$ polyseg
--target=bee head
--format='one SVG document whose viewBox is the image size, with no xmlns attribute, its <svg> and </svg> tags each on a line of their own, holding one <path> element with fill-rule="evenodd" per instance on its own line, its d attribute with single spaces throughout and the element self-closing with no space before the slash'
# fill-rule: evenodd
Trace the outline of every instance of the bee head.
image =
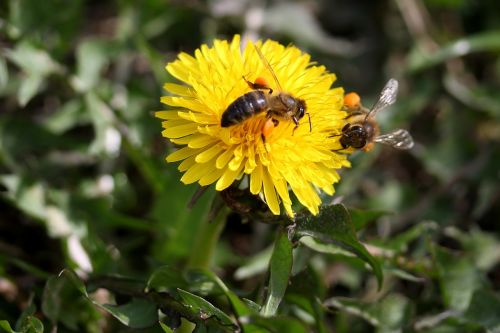
<svg viewBox="0 0 500 333">
<path fill-rule="evenodd" d="M 342 130 L 342 135 L 339 141 L 343 148 L 352 147 L 358 149 L 363 148 L 367 143 L 367 133 L 365 127 L 357 124 L 351 125 L 353 124 L 347 124 Z"/>
<path fill-rule="evenodd" d="M 306 105 L 305 101 L 301 99 L 297 99 L 297 119 L 300 119 L 304 117 L 306 110 Z"/>
</svg>

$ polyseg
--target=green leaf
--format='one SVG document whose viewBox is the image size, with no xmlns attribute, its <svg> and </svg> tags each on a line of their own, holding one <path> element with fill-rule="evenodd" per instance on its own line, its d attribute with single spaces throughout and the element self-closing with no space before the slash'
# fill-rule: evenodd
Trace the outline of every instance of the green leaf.
<svg viewBox="0 0 500 333">
<path fill-rule="evenodd" d="M 411 305 L 408 299 L 400 294 L 392 293 L 378 302 L 372 303 L 364 303 L 358 300 L 337 297 L 329 299 L 324 302 L 324 305 L 328 307 L 332 307 L 358 317 L 362 318 L 372 325 L 381 329 L 382 332 L 396 332 L 401 331 L 401 328 L 407 325 L 407 321 L 409 320 L 411 311 Z"/>
<path fill-rule="evenodd" d="M 89 309 L 91 305 L 87 298 L 87 293 L 83 284 L 73 271 L 69 270 L 63 270 L 59 275 L 49 278 L 45 286 L 42 298 L 42 310 L 46 317 L 50 319 L 52 323 L 62 322 L 66 327 L 76 330 L 78 327 L 79 317 L 84 309 Z"/>
<path fill-rule="evenodd" d="M 225 330 L 221 331 L 222 330 L 218 327 L 214 326 L 209 326 L 202 324 L 204 323 L 198 323 L 195 328 L 192 332 L 193 333 L 218 333 L 225 332 Z"/>
<path fill-rule="evenodd" d="M 425 282 L 425 278 L 416 276 L 404 270 L 388 265 L 387 264 L 384 268 L 387 273 L 391 273 L 395 276 L 401 279 L 409 281 L 418 283 L 422 283 Z"/>
<path fill-rule="evenodd" d="M 22 313 L 17 322 L 15 326 L 16 330 L 17 331 L 13 330 L 9 323 L 5 320 L 0 321 L 0 332 L 5 331 L 11 333 L 43 333 L 44 329 L 43 323 L 37 318 L 34 315 L 36 311 L 36 307 L 33 302 L 33 298 L 30 298 L 29 305 Z"/>
<path fill-rule="evenodd" d="M 324 284 L 323 278 L 313 269 L 309 266 L 298 274 L 293 276 L 286 297 L 287 304 L 296 304 L 301 310 L 306 312 L 313 319 L 312 323 L 316 326 L 314 332 L 323 333 L 327 332 L 324 319 L 324 309 L 319 302 L 320 299 L 324 299 L 326 286 Z"/>
<path fill-rule="evenodd" d="M 187 274 L 188 276 L 197 276 L 199 277 L 204 276 L 206 282 L 211 281 L 226 295 L 238 317 L 242 317 L 251 314 L 257 313 L 259 306 L 254 303 L 250 305 L 240 298 L 226 286 L 220 278 L 212 272 L 203 270 L 195 269 L 197 270 L 188 271 Z M 198 285 L 202 279 L 198 278 L 198 282 L 193 281 L 192 277 L 187 279 Z M 196 290 L 204 290 L 198 287 Z M 213 287 L 209 289 L 213 289 Z"/>
<path fill-rule="evenodd" d="M 154 219 L 158 221 L 157 229 L 168 231 L 169 242 L 157 243 L 155 251 L 159 257 L 168 262 L 188 256 L 196 240 L 196 233 L 192 231 L 201 228 L 209 212 L 215 194 L 214 190 L 210 189 L 200 198 L 192 209 L 187 209 L 187 204 L 199 186 L 195 185 L 187 186 L 178 180 L 180 176 L 174 164 L 168 164 L 161 168 L 161 173 L 157 179 L 161 179 L 160 187 L 160 192 L 154 203 L 151 213 Z"/>
<path fill-rule="evenodd" d="M 424 54 L 421 49 L 417 47 L 410 53 L 407 66 L 409 71 L 420 71 L 442 63 L 450 59 L 463 56 L 477 52 L 496 52 L 500 51 L 500 31 L 488 31 L 456 40 L 442 47 L 432 54 Z"/>
<path fill-rule="evenodd" d="M 290 317 L 279 316 L 269 317 L 258 316 L 254 315 L 249 317 L 245 322 L 244 326 L 244 330 L 246 333 L 249 329 L 255 332 L 263 332 L 262 330 L 263 329 L 267 330 L 264 332 L 279 333 L 306 333 L 310 331 L 298 320 L 294 318 Z"/>
<path fill-rule="evenodd" d="M 24 333 L 26 331 L 28 331 L 24 328 L 31 326 L 29 324 L 29 318 L 33 316 L 37 310 L 36 306 L 33 302 L 33 297 L 31 297 L 29 301 L 28 307 L 22 312 L 20 317 L 18 319 L 15 326 L 15 329 Z"/>
<path fill-rule="evenodd" d="M 22 321 L 19 329 L 21 333 L 43 333 L 44 331 L 44 326 L 42 322 L 37 318 L 33 316 L 29 316 L 25 317 L 23 321 Z"/>
<path fill-rule="evenodd" d="M 9 74 L 7 64 L 4 58 L 0 56 L 0 94 L 5 89 L 9 80 Z"/>
<path fill-rule="evenodd" d="M 162 329 L 165 333 L 174 333 L 174 331 L 169 327 L 165 324 L 161 322 L 160 321 L 160 325 Z"/>
<path fill-rule="evenodd" d="M 14 50 L 6 50 L 5 55 L 6 53 L 7 58 L 21 68 L 25 73 L 43 78 L 53 73 L 62 72 L 62 67 L 52 59 L 47 51 L 35 47 L 32 43 L 25 41 L 17 44 Z"/>
<path fill-rule="evenodd" d="M 38 267 L 31 264 L 25 261 L 16 258 L 11 256 L 6 256 L 5 259 L 7 261 L 11 264 L 28 273 L 35 277 L 39 278 L 44 280 L 50 278 L 51 274 L 40 269 Z M 0 255 L 1 258 L 4 255 Z"/>
<path fill-rule="evenodd" d="M 349 208 L 349 213 L 350 213 L 353 225 L 356 231 L 363 229 L 369 222 L 372 222 L 382 216 L 390 214 L 386 211 L 372 210 L 364 210 Z"/>
<path fill-rule="evenodd" d="M 18 91 L 18 102 L 22 108 L 23 107 L 26 106 L 29 101 L 38 93 L 44 81 L 43 77 L 37 74 L 32 74 L 23 79 L 21 83 L 20 87 Z"/>
<path fill-rule="evenodd" d="M 249 309 L 252 314 L 258 314 L 259 312 L 262 308 L 262 306 L 258 304 L 253 301 L 246 298 L 242 298 L 242 301 L 246 307 L 247 308 Z"/>
<path fill-rule="evenodd" d="M 383 244 L 381 244 L 382 247 L 388 249 L 395 251 L 397 253 L 406 252 L 410 242 L 411 242 L 425 234 L 425 233 L 437 230 L 438 226 L 435 222 L 422 222 L 399 234 L 387 240 L 384 240 Z"/>
<path fill-rule="evenodd" d="M 216 282 L 217 276 L 209 271 L 202 269 L 195 268 L 190 270 L 189 270 L 184 274 L 187 284 L 189 291 L 203 296 L 208 295 L 219 295 L 225 293 L 220 286 L 222 283 L 222 281 Z M 224 286 L 226 289 L 228 288 Z"/>
<path fill-rule="evenodd" d="M 335 255 L 340 255 L 348 257 L 354 257 L 355 255 L 351 252 L 346 250 L 339 246 L 335 244 L 329 244 L 319 241 L 312 237 L 308 236 L 305 236 L 300 239 L 300 243 L 304 245 L 314 251 L 320 253 Z"/>
<path fill-rule="evenodd" d="M 460 242 L 465 251 L 469 252 L 476 267 L 481 270 L 487 271 L 496 265 L 500 260 L 500 241 L 493 233 L 489 233 L 482 231 L 476 227 L 474 227 L 466 232 L 463 231 L 455 227 L 446 227 L 445 232 L 448 237 L 452 237 Z"/>
<path fill-rule="evenodd" d="M 4 331 L 10 333 L 18 333 L 18 332 L 13 330 L 10 325 L 8 321 L 4 320 L 0 320 L 0 328 Z"/>
<path fill-rule="evenodd" d="M 369 264 L 378 280 L 379 288 L 382 286 L 383 276 L 380 264 L 366 249 L 358 240 L 349 213 L 343 205 L 332 205 L 330 206 L 323 206 L 317 216 L 313 216 L 305 214 L 297 216 L 296 220 L 295 235 L 294 237 L 299 239 L 304 236 L 310 236 L 317 240 L 326 243 L 333 243 L 352 253 Z"/>
<path fill-rule="evenodd" d="M 237 269 L 234 274 L 235 279 L 239 280 L 243 280 L 265 272 L 269 264 L 273 252 L 273 248 L 274 247 L 270 246 L 255 255 Z"/>
<path fill-rule="evenodd" d="M 467 321 L 478 324 L 490 332 L 500 332 L 500 297 L 491 290 L 477 290 L 473 295 L 468 308 L 465 312 L 464 317 Z"/>
<path fill-rule="evenodd" d="M 170 266 L 162 266 L 154 271 L 148 280 L 146 290 L 166 291 L 170 291 L 174 290 L 178 288 L 187 288 L 187 283 L 181 272 L 174 268 Z"/>
<path fill-rule="evenodd" d="M 79 44 L 76 55 L 77 59 L 77 73 L 72 82 L 75 89 L 80 92 L 86 92 L 95 87 L 100 80 L 101 72 L 108 64 L 111 58 L 118 53 L 119 46 L 115 41 L 100 39 L 89 39 Z"/>
<path fill-rule="evenodd" d="M 73 99 L 62 105 L 56 110 L 44 121 L 44 127 L 54 134 L 61 134 L 81 124 L 89 121 L 88 115 L 82 112 L 83 108 L 83 104 L 81 99 Z"/>
<path fill-rule="evenodd" d="M 443 248 L 435 247 L 435 257 L 437 268 L 439 281 L 443 298 L 446 305 L 452 309 L 459 311 L 463 311 L 467 309 L 471 300 L 473 293 L 481 286 L 482 280 L 478 272 L 469 258 L 450 252 Z"/>
<path fill-rule="evenodd" d="M 46 205 L 45 198 L 46 194 L 43 186 L 39 183 L 29 183 L 16 175 L 5 175 L 0 178 L 0 182 L 9 190 L 4 195 L 9 199 L 24 213 L 30 216 L 43 220 L 46 216 Z"/>
<path fill-rule="evenodd" d="M 125 325 L 132 328 L 144 328 L 152 326 L 158 322 L 158 311 L 155 304 L 145 299 L 133 299 L 132 301 L 126 304 L 117 306 L 115 305 L 104 304 L 99 306 L 107 311 Z"/>
<path fill-rule="evenodd" d="M 183 300 L 187 306 L 189 306 L 193 314 L 195 314 L 202 320 L 207 320 L 213 317 L 221 324 L 224 326 L 232 326 L 236 327 L 236 325 L 231 318 L 222 311 L 204 299 L 198 296 L 181 289 L 178 289 L 178 293 Z"/>
<path fill-rule="evenodd" d="M 58 277 L 61 278 L 65 278 L 83 295 L 87 297 L 88 297 L 88 294 L 86 290 L 85 286 L 83 282 L 76 274 L 73 270 L 68 269 L 64 269 L 59 273 Z"/>
<path fill-rule="evenodd" d="M 101 153 L 116 154 L 121 143 L 121 134 L 114 128 L 113 124 L 116 120 L 112 110 L 109 105 L 102 100 L 97 94 L 91 91 L 85 95 L 85 104 L 91 119 L 94 126 L 95 135 L 94 140 L 90 146 L 89 151 L 96 154 Z"/>
<path fill-rule="evenodd" d="M 267 317 L 275 315 L 279 305 L 284 296 L 289 280 L 293 262 L 292 244 L 291 243 L 286 232 L 280 231 L 276 241 L 270 263 L 270 274 L 268 295 L 263 308 L 261 314 Z"/>
</svg>

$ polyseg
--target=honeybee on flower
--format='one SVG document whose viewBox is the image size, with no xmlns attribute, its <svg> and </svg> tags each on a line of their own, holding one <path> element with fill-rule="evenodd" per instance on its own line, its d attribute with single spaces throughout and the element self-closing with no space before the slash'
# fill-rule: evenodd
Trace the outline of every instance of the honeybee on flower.
<svg viewBox="0 0 500 333">
<path fill-rule="evenodd" d="M 160 101 L 168 106 L 168 110 L 156 112 L 156 116 L 162 120 L 163 129 L 162 135 L 181 148 L 167 156 L 167 162 L 180 162 L 179 169 L 183 174 L 181 181 L 187 184 L 198 182 L 202 187 L 215 183 L 216 190 L 221 191 L 246 177 L 250 192 L 263 198 L 272 213 L 279 214 L 281 204 L 289 216 L 293 216 L 291 192 L 303 206 L 307 207 L 312 214 L 317 214 L 321 203 L 320 190 L 332 196 L 334 192 L 333 184 L 340 180 L 337 170 L 350 165 L 345 154 L 334 152 L 340 146 L 338 137 L 332 137 L 331 132 L 341 132 L 347 114 L 343 109 L 343 88 L 331 88 L 336 78 L 323 67 L 311 63 L 310 56 L 293 46 L 284 46 L 272 40 L 249 42 L 242 48 L 239 36 L 235 36 L 232 41 L 215 40 L 212 47 L 204 44 L 191 55 L 180 53 L 177 59 L 166 66 L 167 72 L 185 84 L 167 83 L 163 86 L 171 95 L 162 97 Z M 227 113 L 240 98 L 253 92 L 268 94 L 267 98 L 280 98 L 285 91 L 298 104 L 292 113 L 276 112 L 276 104 L 269 104 L 236 121 L 227 122 Z M 278 99 L 272 103 L 281 103 Z"/>
<path fill-rule="evenodd" d="M 305 101 L 294 97 L 290 94 L 283 92 L 280 84 L 270 64 L 258 48 L 255 48 L 255 50 L 266 66 L 273 77 L 275 85 L 280 89 L 279 94 L 273 95 L 273 90 L 263 78 L 257 78 L 255 82 L 251 82 L 243 78 L 245 81 L 253 90 L 241 96 L 231 103 L 222 115 L 221 122 L 221 127 L 228 127 L 239 123 L 254 115 L 265 111 L 267 120 L 262 127 L 262 137 L 263 141 L 271 133 L 273 128 L 279 125 L 278 117 L 284 120 L 293 120 L 296 129 L 299 125 L 299 121 L 306 113 L 309 117 L 309 124 L 311 128 L 310 116 L 306 111 L 306 105 Z M 268 90 L 267 94 L 261 90 Z"/>
</svg>

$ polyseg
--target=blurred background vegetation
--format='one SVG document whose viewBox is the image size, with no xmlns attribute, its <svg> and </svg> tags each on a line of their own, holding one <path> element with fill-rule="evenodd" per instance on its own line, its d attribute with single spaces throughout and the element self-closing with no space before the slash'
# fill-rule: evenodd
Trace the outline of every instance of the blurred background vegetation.
<svg viewBox="0 0 500 333">
<path fill-rule="evenodd" d="M 180 51 L 191 53 L 203 43 L 211 43 L 213 38 L 230 39 L 237 33 L 249 38 L 268 38 L 297 45 L 339 77 L 335 85 L 359 92 L 370 106 L 389 77 L 400 80 L 398 103 L 377 117 L 384 132 L 398 127 L 410 129 L 417 146 L 407 153 L 380 146 L 371 152 L 352 155 L 352 168 L 344 170 L 333 201 L 344 203 L 351 211 L 354 223 L 365 227 L 358 235 L 384 268 L 385 283 L 378 293 L 373 275 L 357 259 L 332 251 L 308 254 L 308 290 L 320 299 L 324 310 L 320 324 L 306 310 L 295 305 L 293 291 L 280 310 L 299 319 L 313 331 L 334 332 L 500 332 L 500 223 L 500 121 L 500 2 L 493 0 L 298 1 L 198 0 L 102 1 L 66 0 L 2 0 L 0 10 L 0 317 L 13 325 L 27 307 L 45 324 L 46 332 L 57 322 L 59 331 L 135 331 L 72 293 L 46 281 L 66 267 L 74 270 L 84 280 L 105 276 L 122 276 L 133 281 L 145 281 L 162 265 L 181 269 L 193 248 L 196 231 L 208 215 L 214 191 L 207 192 L 191 210 L 186 207 L 197 187 L 181 185 L 176 165 L 167 165 L 163 159 L 174 147 L 161 138 L 161 123 L 151 115 L 161 108 L 162 84 L 173 80 L 163 68 Z M 266 279 L 266 267 L 275 227 L 230 214 L 217 249 L 213 270 L 240 295 L 257 301 Z M 114 297 L 100 289 L 91 296 L 108 303 Z M 156 325 L 140 331 L 162 332 L 162 327 Z M 114 293 L 115 302 L 121 304 L 120 293 Z"/>
</svg>

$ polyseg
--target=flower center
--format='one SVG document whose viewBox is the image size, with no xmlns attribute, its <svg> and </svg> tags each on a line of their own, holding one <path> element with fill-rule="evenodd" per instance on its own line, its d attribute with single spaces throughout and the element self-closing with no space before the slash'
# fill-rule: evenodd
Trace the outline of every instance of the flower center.
<svg viewBox="0 0 500 333">
<path fill-rule="evenodd" d="M 231 130 L 231 138 L 240 144 L 253 145 L 256 147 L 262 144 L 262 129 L 265 124 L 266 120 L 265 113 L 253 116 L 246 120 L 242 123 L 234 126 Z"/>
</svg>

